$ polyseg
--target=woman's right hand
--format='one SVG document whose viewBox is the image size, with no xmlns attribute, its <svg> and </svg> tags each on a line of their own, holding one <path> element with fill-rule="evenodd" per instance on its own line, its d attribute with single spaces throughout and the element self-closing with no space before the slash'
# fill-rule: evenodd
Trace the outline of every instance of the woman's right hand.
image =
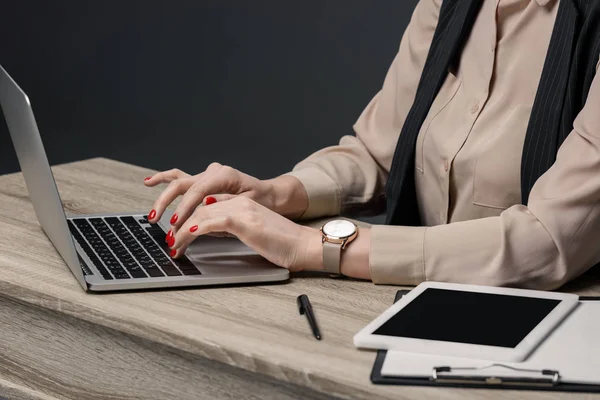
<svg viewBox="0 0 600 400">
<path fill-rule="evenodd" d="M 238 196 L 245 196 L 266 207 L 278 213 L 291 219 L 300 217 L 309 204 L 307 194 L 302 184 L 297 178 L 288 175 L 268 180 L 260 180 L 239 171 L 231 167 L 222 165 L 218 163 L 213 163 L 203 172 L 193 176 L 177 169 L 157 173 L 145 179 L 145 185 L 151 187 L 164 183 L 169 184 L 156 201 L 153 208 L 148 217 L 150 222 L 154 223 L 158 222 L 167 207 L 180 196 L 184 196 L 173 214 L 170 224 L 177 228 L 182 225 L 193 213 L 198 206 L 206 203 L 206 198 L 211 197 L 218 201 L 222 201 Z"/>
</svg>

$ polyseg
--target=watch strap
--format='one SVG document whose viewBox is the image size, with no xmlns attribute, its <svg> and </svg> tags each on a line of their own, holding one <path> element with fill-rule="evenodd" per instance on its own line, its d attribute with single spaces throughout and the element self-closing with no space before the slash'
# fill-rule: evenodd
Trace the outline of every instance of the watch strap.
<svg viewBox="0 0 600 400">
<path fill-rule="evenodd" d="M 323 263 L 325 271 L 331 274 L 340 275 L 340 267 L 341 259 L 342 243 L 331 243 L 326 240 L 323 244 Z"/>
</svg>

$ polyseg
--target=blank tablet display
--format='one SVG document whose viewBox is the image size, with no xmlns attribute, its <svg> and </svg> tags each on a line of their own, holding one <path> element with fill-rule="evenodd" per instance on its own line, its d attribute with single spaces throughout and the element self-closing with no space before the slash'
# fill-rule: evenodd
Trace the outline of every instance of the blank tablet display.
<svg viewBox="0 0 600 400">
<path fill-rule="evenodd" d="M 485 293 L 428 288 L 372 333 L 376 335 L 380 335 L 492 346 L 514 348 L 559 304 L 560 300 Z"/>
</svg>

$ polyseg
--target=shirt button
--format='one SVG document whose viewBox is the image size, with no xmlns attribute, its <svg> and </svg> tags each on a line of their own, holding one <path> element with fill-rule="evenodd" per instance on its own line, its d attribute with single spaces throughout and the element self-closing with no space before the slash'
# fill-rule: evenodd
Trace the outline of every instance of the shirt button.
<svg viewBox="0 0 600 400">
<path fill-rule="evenodd" d="M 473 114 L 477 113 L 477 112 L 479 109 L 478 103 L 477 105 L 476 103 L 472 105 L 470 109 L 470 112 Z"/>
<path fill-rule="evenodd" d="M 448 171 L 449 167 L 449 163 L 448 160 L 444 160 L 444 170 L 447 171 Z"/>
</svg>

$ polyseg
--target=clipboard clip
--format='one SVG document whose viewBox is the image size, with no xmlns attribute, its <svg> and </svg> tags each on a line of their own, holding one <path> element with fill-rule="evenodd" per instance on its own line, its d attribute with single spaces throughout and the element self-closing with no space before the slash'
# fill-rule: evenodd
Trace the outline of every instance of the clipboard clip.
<svg viewBox="0 0 600 400">
<path fill-rule="evenodd" d="M 556 386 L 560 381 L 560 376 L 559 371 L 547 369 L 538 370 L 534 369 L 526 369 L 498 363 L 493 363 L 479 367 L 461 367 L 439 366 L 433 368 L 430 380 L 438 382 L 463 383 L 474 383 L 492 385 L 513 385 Z M 530 373 L 542 376 L 532 377 L 505 377 L 494 375 L 485 376 L 481 375 L 445 375 L 453 372 L 464 371 L 480 371 L 495 367 L 499 367 L 508 369 L 513 371 Z"/>
</svg>

